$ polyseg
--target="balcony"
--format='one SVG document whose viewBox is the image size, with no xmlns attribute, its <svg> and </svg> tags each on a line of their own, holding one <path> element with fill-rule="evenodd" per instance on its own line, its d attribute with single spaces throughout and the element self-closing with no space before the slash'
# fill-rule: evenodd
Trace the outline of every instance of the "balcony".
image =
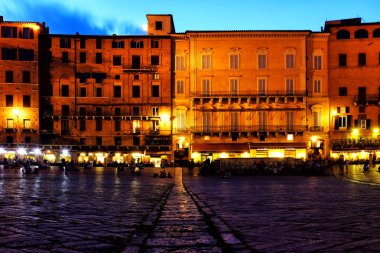
<svg viewBox="0 0 380 253">
<path fill-rule="evenodd" d="M 151 65 L 144 66 L 132 65 L 128 65 L 123 68 L 123 73 L 153 73 L 157 71 L 156 67 Z"/>
<path fill-rule="evenodd" d="M 323 132 L 324 129 L 323 126 L 311 126 L 310 128 L 309 126 L 309 131 L 312 132 Z"/>
<path fill-rule="evenodd" d="M 167 145 L 167 146 L 171 145 L 171 136 L 146 136 L 145 141 L 146 145 L 149 146 L 158 146 Z"/>
<path fill-rule="evenodd" d="M 354 98 L 354 104 L 357 105 L 378 105 L 380 101 L 380 94 L 370 94 L 365 96 L 361 96 L 355 95 Z"/>
<path fill-rule="evenodd" d="M 307 131 L 307 125 L 291 125 L 293 126 L 287 125 L 252 125 L 250 126 L 196 126 L 191 128 L 190 131 L 193 133 L 209 134 L 218 133 L 254 133 L 263 132 L 268 133 L 266 132 L 281 133 L 295 133 L 295 132 L 299 133 Z"/>
<path fill-rule="evenodd" d="M 228 91 L 198 92 L 193 92 L 189 95 L 194 98 L 241 98 L 272 97 L 303 97 L 307 96 L 307 94 L 305 90 L 290 91 L 282 90 L 269 90 L 265 92 L 253 91 L 247 90 L 249 91 L 243 91 L 235 92 L 233 93 Z"/>
</svg>

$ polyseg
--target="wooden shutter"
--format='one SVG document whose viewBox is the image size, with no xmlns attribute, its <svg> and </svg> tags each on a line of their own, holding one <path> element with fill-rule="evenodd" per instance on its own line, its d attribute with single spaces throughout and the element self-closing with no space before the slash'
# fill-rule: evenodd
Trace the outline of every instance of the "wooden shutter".
<svg viewBox="0 0 380 253">
<path fill-rule="evenodd" d="M 370 119 L 366 119 L 366 129 L 370 129 L 371 121 Z"/>
<path fill-rule="evenodd" d="M 337 116 L 335 117 L 334 126 L 334 130 L 339 130 L 339 117 Z"/>
<path fill-rule="evenodd" d="M 352 115 L 347 115 L 347 129 L 351 129 L 352 119 Z"/>
</svg>

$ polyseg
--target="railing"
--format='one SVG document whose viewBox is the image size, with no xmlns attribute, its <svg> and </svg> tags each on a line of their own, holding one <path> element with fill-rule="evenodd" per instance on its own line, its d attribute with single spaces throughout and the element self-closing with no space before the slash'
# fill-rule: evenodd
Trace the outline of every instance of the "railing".
<svg viewBox="0 0 380 253">
<path fill-rule="evenodd" d="M 152 65 L 142 66 L 138 66 L 128 65 L 123 68 L 123 72 L 156 72 L 156 67 Z"/>
<path fill-rule="evenodd" d="M 366 103 L 377 104 L 379 103 L 380 99 L 380 94 L 368 94 L 364 96 L 360 96 L 356 95 L 354 97 L 354 103 L 361 105 L 365 105 Z"/>
<path fill-rule="evenodd" d="M 300 97 L 307 96 L 307 92 L 304 90 L 287 91 L 285 90 L 269 90 L 264 92 L 256 91 L 251 91 L 249 90 L 247 91 L 232 92 L 226 91 L 216 91 L 208 92 L 204 91 L 198 92 L 192 92 L 189 96 L 196 98 L 203 98 L 224 97 L 238 98 L 243 97 L 266 97 L 270 96 L 285 97 Z"/>
<path fill-rule="evenodd" d="M 323 132 L 323 128 L 324 130 L 323 126 L 311 126 L 310 128 L 309 126 L 309 131 L 312 132 Z"/>
<path fill-rule="evenodd" d="M 305 125 L 292 125 L 294 126 L 286 125 L 252 125 L 250 126 L 197 126 L 190 128 L 191 133 L 192 132 L 212 133 L 221 132 L 302 132 L 307 131 L 307 126 Z"/>
<path fill-rule="evenodd" d="M 374 148 L 378 149 L 380 146 L 380 141 L 376 138 L 359 138 L 357 139 L 334 139 L 330 140 L 331 146 L 333 150 L 358 149 L 374 149 Z"/>
</svg>

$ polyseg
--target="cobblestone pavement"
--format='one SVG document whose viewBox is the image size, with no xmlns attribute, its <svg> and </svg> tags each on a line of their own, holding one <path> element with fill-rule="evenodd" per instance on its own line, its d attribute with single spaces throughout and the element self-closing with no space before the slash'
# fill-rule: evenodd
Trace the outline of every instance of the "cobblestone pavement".
<svg viewBox="0 0 380 253">
<path fill-rule="evenodd" d="M 224 222 L 238 239 L 252 251 L 265 252 L 380 252 L 380 186 L 372 183 L 380 178 L 379 173 L 373 169 L 366 174 L 354 167 L 350 167 L 348 176 L 322 176 L 318 177 L 288 176 L 265 176 L 233 177 L 229 179 L 222 179 L 214 177 L 199 177 L 189 176 L 184 178 L 184 184 L 195 197 L 205 210 L 209 210 L 208 216 L 211 220 L 216 218 Z M 373 178 L 365 184 L 357 184 L 368 178 Z M 220 230 L 226 229 L 221 225 Z"/>
<path fill-rule="evenodd" d="M 0 252 L 120 252 L 133 240 L 133 236 L 138 232 L 142 224 L 155 207 L 165 196 L 171 188 L 173 183 L 173 179 L 154 179 L 150 177 L 133 177 L 127 172 L 117 173 L 115 169 L 108 169 L 96 168 L 91 171 L 71 172 L 67 174 L 54 169 L 41 171 L 38 175 L 22 175 L 19 170 L 9 169 L 0 169 Z"/>
</svg>

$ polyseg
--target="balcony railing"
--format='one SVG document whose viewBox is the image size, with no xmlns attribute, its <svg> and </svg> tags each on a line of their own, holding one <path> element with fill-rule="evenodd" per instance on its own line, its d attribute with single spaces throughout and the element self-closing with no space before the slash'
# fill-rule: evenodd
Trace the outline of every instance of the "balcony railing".
<svg viewBox="0 0 380 253">
<path fill-rule="evenodd" d="M 194 133 L 209 133 L 230 132 L 302 132 L 307 131 L 307 126 L 305 125 L 291 125 L 293 126 L 287 125 L 253 125 L 249 126 L 197 126 L 190 128 L 190 131 Z"/>
<path fill-rule="evenodd" d="M 354 103 L 357 105 L 366 105 L 367 103 L 370 104 L 375 104 L 377 105 L 380 101 L 380 94 L 368 94 L 364 96 L 360 96 L 356 95 L 354 97 Z"/>
<path fill-rule="evenodd" d="M 139 65 L 141 66 L 128 65 L 123 68 L 123 71 L 124 73 L 129 72 L 156 72 L 156 67 L 152 65 L 143 66 Z"/>
<path fill-rule="evenodd" d="M 307 96 L 307 92 L 304 90 L 296 90 L 292 91 L 280 90 L 269 90 L 264 92 L 256 91 L 251 91 L 246 91 L 233 92 L 225 91 L 216 91 L 208 92 L 204 91 L 198 92 L 193 92 L 191 93 L 191 97 L 196 98 L 214 98 L 227 97 L 232 98 L 253 97 L 302 97 Z"/>
<path fill-rule="evenodd" d="M 311 126 L 310 128 L 309 126 L 309 131 L 312 132 L 323 132 L 323 128 L 324 130 L 323 126 Z"/>
</svg>

